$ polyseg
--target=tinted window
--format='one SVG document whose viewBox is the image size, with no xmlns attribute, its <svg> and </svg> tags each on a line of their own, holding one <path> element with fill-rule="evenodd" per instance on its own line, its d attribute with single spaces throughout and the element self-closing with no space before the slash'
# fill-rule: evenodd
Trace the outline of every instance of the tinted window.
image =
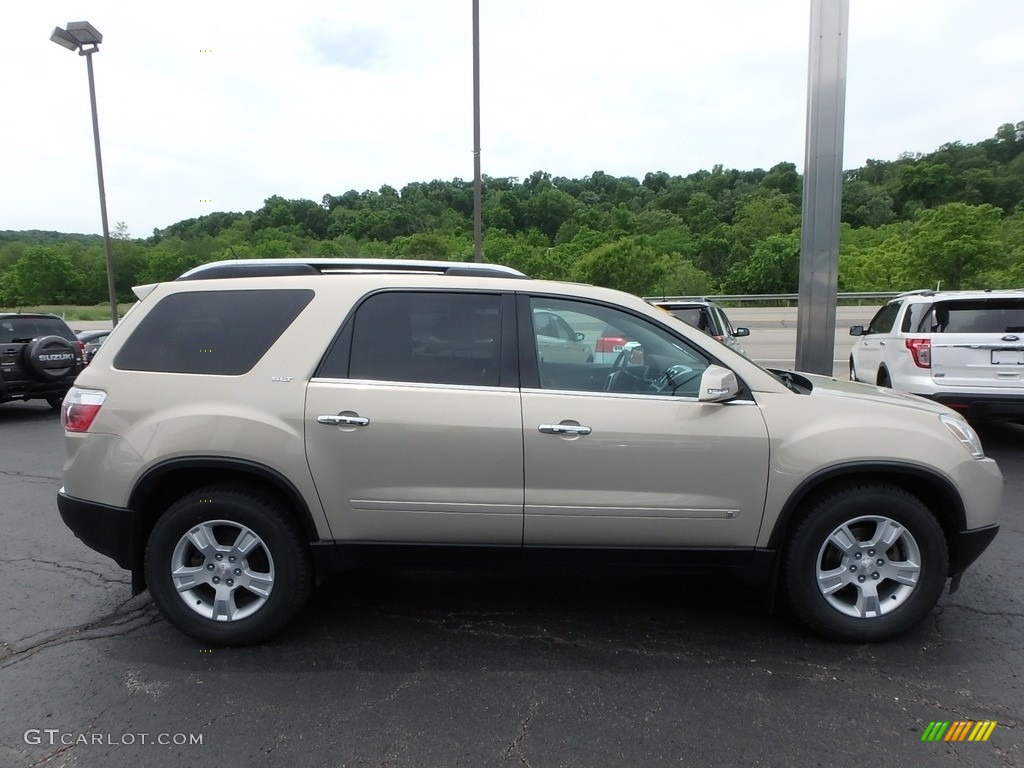
<svg viewBox="0 0 1024 768">
<path fill-rule="evenodd" d="M 387 292 L 370 296 L 356 311 L 353 323 L 348 377 L 355 379 L 481 386 L 498 386 L 500 353 L 500 295 L 456 293 Z M 323 376 L 337 375 L 337 363 L 327 360 Z"/>
<path fill-rule="evenodd" d="M 555 345 L 536 328 L 527 338 L 533 339 L 541 389 L 580 391 L 599 391 L 696 397 L 701 375 L 710 362 L 706 356 L 663 328 L 645 319 L 610 307 L 571 300 L 534 297 L 531 301 L 531 315 L 536 323 L 549 314 L 554 314 L 583 337 L 567 344 Z M 615 337 L 617 350 L 606 355 L 600 341 Z M 591 348 L 599 350 L 595 357 Z"/>
<path fill-rule="evenodd" d="M 1024 332 L 1024 299 L 983 299 L 975 300 L 947 301 L 936 303 L 917 325 L 916 332 L 949 333 L 1017 333 Z"/>
<path fill-rule="evenodd" d="M 701 330 L 708 331 L 708 322 L 707 317 L 703 309 L 699 307 L 694 307 L 690 308 L 670 309 L 672 315 L 690 325 Z"/>
<path fill-rule="evenodd" d="M 0 343 L 10 343 L 17 339 L 21 340 L 38 338 L 43 336 L 56 335 L 71 340 L 76 339 L 65 322 L 58 318 L 52 317 L 9 316 L 0 319 Z"/>
<path fill-rule="evenodd" d="M 119 369 L 223 375 L 240 375 L 251 369 L 312 299 L 314 294 L 311 290 L 278 290 L 212 291 L 176 293 L 162 299 L 141 322 L 116 355 L 114 365 Z"/>
<path fill-rule="evenodd" d="M 881 308 L 871 320 L 867 333 L 888 333 L 892 331 L 897 315 L 903 302 L 897 301 L 888 304 Z"/>
</svg>

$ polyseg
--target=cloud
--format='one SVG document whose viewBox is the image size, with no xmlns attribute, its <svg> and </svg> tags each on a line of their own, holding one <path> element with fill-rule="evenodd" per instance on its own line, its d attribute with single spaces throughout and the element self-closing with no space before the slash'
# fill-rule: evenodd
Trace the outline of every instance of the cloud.
<svg viewBox="0 0 1024 768">
<path fill-rule="evenodd" d="M 319 63 L 355 70 L 371 70 L 384 59 L 383 37 L 379 30 L 370 28 L 334 30 L 321 28 L 312 32 L 312 45 Z"/>
</svg>

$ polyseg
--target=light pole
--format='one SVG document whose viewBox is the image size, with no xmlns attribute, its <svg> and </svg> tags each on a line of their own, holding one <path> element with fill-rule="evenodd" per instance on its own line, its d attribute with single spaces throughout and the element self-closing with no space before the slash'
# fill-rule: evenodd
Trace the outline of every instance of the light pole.
<svg viewBox="0 0 1024 768">
<path fill-rule="evenodd" d="M 480 85 L 479 62 L 479 0 L 472 1 L 473 47 L 473 87 L 474 159 L 474 262 L 482 262 L 482 223 L 481 200 L 482 196 L 480 130 Z"/>
<path fill-rule="evenodd" d="M 112 324 L 116 326 L 118 319 L 114 280 L 112 250 L 108 224 L 102 166 L 92 55 L 98 51 L 98 46 L 102 41 L 102 35 L 88 22 L 69 22 L 66 30 L 59 27 L 55 28 L 50 40 L 86 58 L 88 74 L 99 193 L 103 236 L 105 252 L 107 280 Z"/>
</svg>

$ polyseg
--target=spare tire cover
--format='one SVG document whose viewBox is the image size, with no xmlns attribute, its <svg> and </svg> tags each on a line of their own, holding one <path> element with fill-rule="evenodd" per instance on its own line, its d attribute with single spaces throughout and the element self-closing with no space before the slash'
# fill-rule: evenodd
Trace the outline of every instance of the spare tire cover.
<svg viewBox="0 0 1024 768">
<path fill-rule="evenodd" d="M 78 352 L 73 342 L 57 335 L 50 335 L 33 340 L 26 346 L 24 354 L 26 366 L 29 372 L 41 379 L 52 381 L 59 380 L 76 371 L 78 360 Z"/>
</svg>

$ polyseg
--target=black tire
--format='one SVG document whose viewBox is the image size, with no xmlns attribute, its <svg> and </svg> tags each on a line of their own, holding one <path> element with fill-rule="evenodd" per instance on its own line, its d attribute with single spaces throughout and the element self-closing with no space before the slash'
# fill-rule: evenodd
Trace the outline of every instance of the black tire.
<svg viewBox="0 0 1024 768">
<path fill-rule="evenodd" d="M 202 488 L 175 501 L 158 520 L 150 534 L 145 557 L 145 575 L 154 602 L 168 620 L 182 632 L 213 645 L 243 645 L 263 640 L 281 630 L 303 606 L 312 588 L 312 569 L 308 545 L 294 521 L 272 498 L 244 487 L 224 485 Z M 174 568 L 187 570 L 189 575 L 171 575 Z"/>
<path fill-rule="evenodd" d="M 877 379 L 877 386 L 884 388 L 892 388 L 891 380 L 887 370 L 883 368 L 884 369 L 880 369 Z"/>
<path fill-rule="evenodd" d="M 38 338 L 29 343 L 24 349 L 24 361 L 25 367 L 35 378 L 45 381 L 58 381 L 75 372 L 79 363 L 79 354 L 76 346 L 69 340 L 57 335 L 52 335 Z"/>
<path fill-rule="evenodd" d="M 785 551 L 783 566 L 784 585 L 793 610 L 809 627 L 827 637 L 848 642 L 877 642 L 893 638 L 920 622 L 934 608 L 945 585 L 949 564 L 946 538 L 934 515 L 919 499 L 898 488 L 884 484 L 867 484 L 842 488 L 814 502 L 794 528 Z"/>
<path fill-rule="evenodd" d="M 857 381 L 855 366 L 852 356 L 849 360 L 849 377 L 850 381 Z"/>
</svg>

